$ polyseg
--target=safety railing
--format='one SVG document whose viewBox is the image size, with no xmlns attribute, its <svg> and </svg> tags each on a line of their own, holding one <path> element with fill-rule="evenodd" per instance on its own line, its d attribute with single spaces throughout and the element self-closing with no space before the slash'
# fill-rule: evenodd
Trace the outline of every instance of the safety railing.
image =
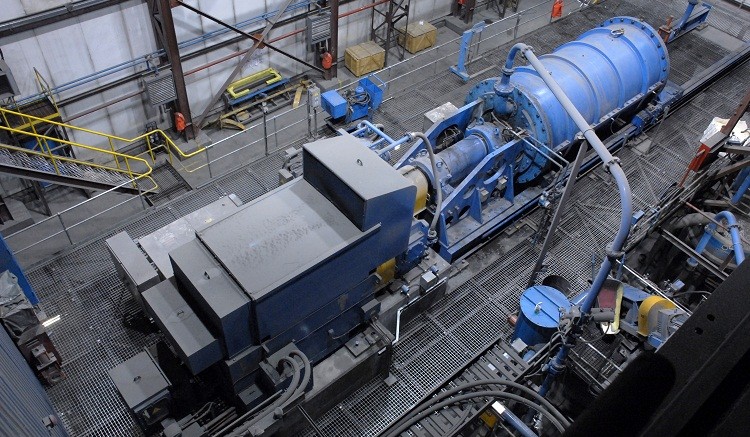
<svg viewBox="0 0 750 437">
<path fill-rule="evenodd" d="M 279 142 L 280 134 L 293 131 L 309 133 L 300 128 L 310 121 L 310 115 L 306 107 L 302 106 L 284 111 L 266 120 L 262 120 L 242 131 L 237 132 L 190 155 L 194 156 L 205 151 L 205 160 L 183 164 L 181 170 L 191 173 L 204 169 L 213 177 L 212 166 L 223 160 L 234 159 L 249 151 L 264 151 L 264 156 L 275 153 L 288 147 L 299 140 L 299 135 L 286 142 Z M 399 96 L 410 90 L 414 83 L 425 79 L 425 73 L 436 74 L 440 68 L 448 68 L 457 58 L 461 36 L 418 53 L 403 60 L 374 73 L 386 83 L 384 102 Z M 531 31 L 535 30 L 550 22 L 553 0 L 545 0 L 522 11 L 512 14 L 485 27 L 481 37 L 472 42 L 469 48 L 474 54 L 474 60 L 503 44 Z M 227 145 L 237 142 L 242 137 L 257 138 L 239 147 Z M 583 3 L 576 3 L 567 9 L 565 13 L 572 13 L 588 5 Z M 227 171 L 227 173 L 248 164 L 247 160 L 238 160 L 238 164 Z M 359 79 L 355 79 L 339 86 L 338 91 L 352 86 Z M 229 150 L 222 154 L 218 151 L 225 146 Z M 322 119 L 314 128 L 323 124 Z M 265 136 L 257 130 L 265 130 Z"/>
<path fill-rule="evenodd" d="M 308 111 L 306 104 L 260 120 L 244 130 L 186 154 L 161 130 L 152 131 L 132 139 L 127 139 L 78 128 L 73 129 L 104 136 L 109 142 L 116 141 L 131 143 L 143 141 L 150 156 L 154 160 L 154 151 L 162 147 L 167 151 L 169 162 L 188 174 L 206 170 L 209 179 L 220 176 L 214 174 L 214 169 L 221 164 L 222 176 L 287 148 L 301 139 L 316 132 L 324 124 L 323 115 L 316 117 Z M 387 84 L 384 101 L 390 100 L 410 91 L 412 85 L 427 78 L 426 73 L 433 75 L 455 63 L 459 51 L 461 35 L 449 41 L 420 52 L 375 73 Z M 526 9 L 505 17 L 485 27 L 480 38 L 474 38 L 469 47 L 474 62 L 499 46 L 550 23 L 553 0 L 545 0 Z M 111 205 L 111 200 L 101 200 L 107 204 L 104 212 L 89 215 L 81 213 L 92 208 L 92 204 L 100 199 L 110 199 L 114 190 L 110 190 L 59 213 L 61 229 L 28 244 L 24 244 L 20 240 L 29 240 L 25 228 L 5 238 L 16 254 L 27 254 L 23 258 L 43 259 L 45 254 L 35 255 L 28 253 L 39 247 L 40 243 L 64 237 L 64 241 L 51 245 L 49 255 L 66 246 L 84 241 L 73 236 L 63 237 L 69 234 L 65 229 L 70 230 L 130 203 L 133 197 Z M 565 13 L 569 14 L 586 7 L 586 3 L 575 3 L 566 7 Z M 81 220 L 67 226 L 61 217 L 82 216 Z M 358 79 L 339 85 L 340 90 L 352 86 Z M 154 145 L 150 139 L 155 134 L 162 145 Z M 470 75 L 474 73 L 471 61 L 468 65 Z M 246 137 L 250 140 L 238 148 L 237 143 L 243 143 Z M 461 86 L 461 81 L 457 78 L 457 86 Z M 178 155 L 177 163 L 172 157 Z"/>
<path fill-rule="evenodd" d="M 5 123 L 0 125 L 0 129 L 19 135 L 36 139 L 36 147 L 32 149 L 3 144 L 0 147 L 4 149 L 42 157 L 48 160 L 57 175 L 65 176 L 60 167 L 60 163 L 73 163 L 81 166 L 99 169 L 114 173 L 120 174 L 128 178 L 133 187 L 137 187 L 137 179 L 149 179 L 153 185 L 152 191 L 156 186 L 156 182 L 151 178 L 152 166 L 143 158 L 116 152 L 112 136 L 15 111 L 0 107 L 0 112 Z M 41 122 L 51 124 L 75 130 L 80 130 L 109 138 L 110 150 L 100 148 L 87 145 L 61 138 L 53 137 L 37 132 L 36 125 Z M 69 146 L 74 150 L 83 150 L 106 157 L 107 161 L 100 163 L 68 157 L 55 152 L 59 150 L 59 146 L 52 147 L 50 143 L 59 143 Z M 28 126 L 28 130 L 12 127 L 8 116 L 16 117 L 26 122 L 22 126 Z M 136 170 L 132 164 L 136 164 L 144 170 Z M 108 164 L 111 160 L 115 164 Z"/>
</svg>

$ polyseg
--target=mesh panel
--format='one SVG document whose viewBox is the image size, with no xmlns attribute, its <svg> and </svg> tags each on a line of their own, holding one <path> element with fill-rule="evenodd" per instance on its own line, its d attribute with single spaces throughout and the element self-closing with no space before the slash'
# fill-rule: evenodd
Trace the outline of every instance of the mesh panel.
<svg viewBox="0 0 750 437">
<path fill-rule="evenodd" d="M 479 252 L 487 266 L 436 306 L 404 327 L 403 338 L 396 347 L 391 373 L 398 379 L 390 388 L 379 380 L 370 381 L 315 422 L 329 435 L 375 435 L 424 396 L 439 387 L 441 383 L 498 339 L 511 334 L 505 318 L 515 311 L 539 249 L 525 239 L 515 246 Z M 158 335 L 143 335 L 120 326 L 117 302 L 126 288 L 118 278 L 102 240 L 117 232 L 110 231 L 27 272 L 49 315 L 61 314 L 61 321 L 51 326 L 51 335 L 63 358 L 67 379 L 47 390 L 67 429 L 74 435 L 136 435 L 140 434 L 105 372 L 162 338 Z M 659 126 L 647 134 L 655 141 L 648 155 L 641 156 L 626 148 L 620 155 L 634 188 L 638 207 L 648 206 L 670 182 L 677 180 L 696 149 L 699 136 L 714 114 L 726 117 L 744 91 L 750 68 L 746 65 L 727 76 L 692 103 L 680 109 Z M 600 169 L 580 183 L 545 262 L 546 274 L 559 274 L 571 280 L 571 293 L 583 291 L 601 257 L 601 248 L 610 240 L 619 220 L 617 200 L 611 183 Z M 137 239 L 229 193 L 236 193 L 245 203 L 276 187 L 282 158 L 280 152 L 181 196 L 178 189 L 158 200 L 160 208 L 143 213 L 117 227 Z M 460 107 L 468 90 L 480 80 L 498 75 L 496 69 L 490 69 L 465 84 L 439 63 L 434 73 L 410 87 L 407 95 L 386 102 L 374 116 L 375 122 L 383 123 L 390 134 L 398 136 L 409 130 L 421 130 L 423 113 L 449 100 Z M 683 11 L 687 1 L 607 1 L 602 6 L 588 8 L 522 38 L 543 54 L 614 15 L 641 15 L 648 9 L 648 22 L 658 27 L 665 17 Z M 727 54 L 695 34 L 688 34 L 670 46 L 673 82 L 684 83 L 696 71 Z M 593 380 L 601 380 L 616 371 L 603 356 L 607 346 L 595 341 L 592 345 L 580 345 L 574 352 L 574 366 Z M 747 38 L 747 22 L 715 6 L 709 20 L 710 24 L 740 38 Z M 483 59 L 470 64 L 469 72 L 480 71 L 504 59 L 510 43 L 488 51 Z M 499 361 L 503 353 L 494 347 L 481 360 L 486 363 Z M 543 215 L 539 210 L 528 217 L 528 223 L 539 223 Z M 173 174 L 164 174 L 165 185 L 179 182 Z"/>
</svg>

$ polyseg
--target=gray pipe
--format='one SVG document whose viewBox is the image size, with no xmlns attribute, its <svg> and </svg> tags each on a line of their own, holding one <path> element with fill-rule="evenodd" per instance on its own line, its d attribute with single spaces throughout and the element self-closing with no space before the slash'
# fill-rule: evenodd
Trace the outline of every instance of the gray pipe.
<svg viewBox="0 0 750 437">
<path fill-rule="evenodd" d="M 672 226 L 672 230 L 678 230 L 686 227 L 690 227 L 700 225 L 704 225 L 710 222 L 710 218 L 706 214 L 702 213 L 692 213 L 684 216 L 675 222 Z"/>
<path fill-rule="evenodd" d="M 584 293 L 575 300 L 581 301 L 580 308 L 582 316 L 588 315 L 612 267 L 612 259 L 618 258 L 629 233 L 632 216 L 632 193 L 625 174 L 619 163 L 619 159 L 613 157 L 588 123 L 536 56 L 531 47 L 520 42 L 512 48 L 503 71 L 504 76 L 510 76 L 508 65 L 512 65 L 513 58 L 520 50 L 555 96 L 589 143 L 603 161 L 604 165 L 609 171 L 617 185 L 620 197 L 621 209 L 621 219 L 618 231 L 602 263 L 589 291 Z M 571 341 L 566 341 L 557 355 L 552 361 L 548 375 L 540 389 L 540 394 L 544 394 L 548 391 L 555 376 L 562 371 L 568 353 L 579 334 L 574 330 L 571 334 Z M 585 316 L 579 320 L 584 321 Z"/>
<path fill-rule="evenodd" d="M 425 147 L 428 153 L 436 186 L 434 187 L 436 194 L 436 206 L 435 213 L 431 222 L 427 237 L 432 240 L 436 237 L 437 234 L 436 229 L 442 207 L 443 199 L 442 189 L 440 183 L 435 154 L 434 155 L 433 147 L 428 137 L 423 132 L 410 132 L 408 135 L 414 138 L 420 138 L 425 143 Z"/>
</svg>

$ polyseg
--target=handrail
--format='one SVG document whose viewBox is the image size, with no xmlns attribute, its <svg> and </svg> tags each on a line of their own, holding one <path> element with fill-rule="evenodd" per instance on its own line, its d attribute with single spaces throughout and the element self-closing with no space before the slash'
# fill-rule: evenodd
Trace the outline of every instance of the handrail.
<svg viewBox="0 0 750 437">
<path fill-rule="evenodd" d="M 205 150 L 205 146 L 189 153 L 183 152 L 172 140 L 165 132 L 160 129 L 150 131 L 130 139 L 115 135 L 101 132 L 52 120 L 46 119 L 0 107 L 0 111 L 3 115 L 8 114 L 57 126 L 94 135 L 108 139 L 130 144 L 145 139 L 148 147 L 148 151 L 154 162 L 154 148 L 151 143 L 150 136 L 156 134 L 162 137 L 168 146 L 168 152 L 175 151 L 181 158 L 189 158 L 197 155 Z M 51 140 L 68 144 L 78 147 L 88 148 L 94 150 L 108 153 L 114 156 L 129 157 L 133 159 L 141 159 L 133 156 L 103 149 L 85 145 L 56 138 L 51 138 Z M 26 131 L 20 131 L 21 134 L 39 137 L 40 134 Z M 170 154 L 170 163 L 171 161 L 171 152 Z"/>
<path fill-rule="evenodd" d="M 209 151 L 215 150 L 220 145 L 261 126 L 260 121 L 244 130 L 236 132 L 206 147 L 202 147 L 187 154 L 179 148 L 166 133 L 160 130 L 151 131 L 132 139 L 123 138 L 44 119 L 44 122 L 104 137 L 109 141 L 121 141 L 130 143 L 145 139 L 147 149 L 145 153 L 149 153 L 154 162 L 154 151 L 163 146 L 168 155 L 170 163 L 175 164 L 172 160 L 172 152 L 184 160 L 205 153 L 205 162 L 199 163 L 194 161 L 186 166 L 180 163 L 181 171 L 192 173 L 207 167 L 210 177 L 212 164 L 235 156 L 245 150 L 252 150 L 264 141 L 259 137 L 240 147 L 235 147 L 223 154 L 209 157 Z M 413 56 L 391 65 L 377 72 L 377 74 L 387 74 L 390 93 L 389 100 L 405 91 L 397 87 L 390 88 L 390 85 L 409 75 L 419 74 L 425 68 L 438 68 L 438 62 L 456 55 L 458 51 L 451 48 L 462 37 L 459 37 L 418 53 Z M 488 26 L 485 30 L 486 37 L 482 43 L 489 51 L 492 45 L 486 42 L 499 37 L 501 44 L 507 36 L 510 40 L 525 32 L 522 26 L 549 16 L 547 8 L 554 0 L 541 0 L 540 2 L 503 18 Z M 306 122 L 308 114 L 304 107 L 283 110 L 266 121 L 273 124 L 273 132 L 269 132 L 269 137 L 275 137 L 280 133 Z M 267 152 L 278 152 L 299 138 L 295 138 L 282 142 L 280 138 L 276 140 L 275 149 Z M 115 190 L 109 190 L 59 213 L 64 214 L 101 196 L 105 196 Z M 154 146 L 149 139 L 154 133 L 164 139 L 164 145 Z M 301 114 L 299 120 L 286 122 L 280 127 L 276 127 L 277 120 L 283 121 L 285 116 L 296 119 L 295 111 Z M 424 65 L 416 66 L 405 73 L 398 73 L 413 62 L 424 62 Z M 35 226 L 35 224 L 6 237 L 6 241 L 21 234 Z M 39 244 L 38 242 L 13 252 L 17 254 Z M 66 228 L 63 224 L 63 230 L 47 237 L 45 240 L 61 235 Z M 351 86 L 356 80 L 341 85 L 339 89 Z M 585 8 L 585 5 L 574 5 L 575 10 Z M 36 224 L 42 223 L 55 218 L 54 216 Z M 514 29 L 513 36 L 506 33 Z M 67 227 L 69 229 L 75 227 L 78 223 Z M 96 214 L 86 220 L 100 215 Z"/>
<path fill-rule="evenodd" d="M 69 162 L 92 168 L 97 168 L 126 175 L 134 186 L 138 186 L 135 181 L 144 178 L 150 180 L 153 186 L 145 192 L 154 191 L 158 186 L 151 176 L 153 169 L 147 160 L 139 157 L 116 152 L 111 140 L 114 136 L 49 120 L 0 107 L 0 111 L 8 126 L 0 124 L 0 129 L 17 134 L 36 138 L 40 151 L 3 144 L 0 147 L 7 149 L 43 157 L 49 159 L 57 175 L 62 175 L 58 166 L 58 162 Z M 100 136 L 109 137 L 112 150 L 108 150 L 83 144 L 65 139 L 37 133 L 33 121 L 39 121 L 69 128 L 75 130 L 83 130 Z M 49 147 L 48 140 L 78 148 L 104 154 L 113 158 L 116 165 L 112 166 L 86 161 L 61 155 L 54 154 L 53 149 Z M 14 115 L 22 119 L 28 119 L 32 132 L 10 127 L 7 117 L 8 114 Z M 146 171 L 134 171 L 131 167 L 131 159 L 145 166 Z M 120 168 L 119 159 L 124 160 L 126 169 Z"/>
</svg>

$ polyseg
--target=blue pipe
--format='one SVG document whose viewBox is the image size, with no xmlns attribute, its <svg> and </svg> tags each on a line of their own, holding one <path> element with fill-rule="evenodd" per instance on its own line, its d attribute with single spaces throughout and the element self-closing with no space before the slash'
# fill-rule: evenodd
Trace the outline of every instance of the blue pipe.
<svg viewBox="0 0 750 437">
<path fill-rule="evenodd" d="M 501 417 L 524 437 L 538 437 L 538 435 L 533 431 L 517 416 L 506 407 L 502 404 L 496 401 L 493 405 L 493 409 L 498 412 Z"/>
<path fill-rule="evenodd" d="M 396 141 L 389 136 L 380 129 L 370 122 L 365 120 L 358 124 L 357 128 L 359 129 L 363 127 L 366 127 L 386 141 L 391 144 Z"/>
<path fill-rule="evenodd" d="M 531 47 L 522 43 L 513 46 L 508 56 L 505 66 L 512 65 L 513 58 L 517 52 L 521 51 L 580 130 L 585 138 L 596 152 L 612 176 L 618 188 L 621 206 L 621 219 L 618 231 L 607 254 L 604 258 L 590 289 L 583 298 L 580 309 L 582 316 L 579 320 L 579 326 L 573 329 L 564 342 L 560 350 L 550 364 L 548 374 L 538 392 L 544 396 L 549 390 L 556 376 L 563 370 L 568 353 L 575 344 L 576 340 L 580 333 L 580 325 L 585 322 L 586 316 L 590 311 L 612 267 L 612 259 L 617 258 L 629 234 L 632 214 L 632 193 L 625 174 L 619 164 L 619 160 L 612 155 L 568 97 L 536 56 Z"/>
<path fill-rule="evenodd" d="M 393 142 L 387 146 L 379 150 L 376 150 L 379 155 L 381 155 L 395 149 L 399 146 L 411 140 L 411 136 L 407 135 L 404 135 L 403 137 Z"/>
<path fill-rule="evenodd" d="M 726 220 L 731 236 L 735 262 L 738 266 L 744 261 L 745 257 L 740 235 L 739 230 L 739 225 L 734 215 L 728 211 L 722 211 L 714 216 L 714 221 L 710 222 L 707 226 L 704 233 L 695 249 L 696 253 L 701 254 L 704 250 L 716 231 L 717 227 L 716 221 Z M 692 257 L 688 262 L 694 265 L 698 262 Z"/>
<path fill-rule="evenodd" d="M 514 61 L 517 54 L 522 48 L 521 46 L 527 46 L 524 44 L 520 43 L 513 46 L 509 52 L 504 66 L 502 70 L 502 77 L 501 77 L 499 90 L 503 93 L 509 93 L 512 91 L 512 87 L 510 85 L 510 78 L 514 71 L 513 66 Z"/>
<path fill-rule="evenodd" d="M 680 21 L 676 27 L 675 32 L 683 29 L 693 11 L 695 6 L 698 4 L 698 0 L 689 0 L 689 3 L 685 12 L 683 16 Z"/>
<path fill-rule="evenodd" d="M 734 194 L 731 199 L 731 204 L 736 205 L 740 202 L 742 198 L 750 186 L 750 167 L 743 170 L 735 181 L 733 185 L 738 184 L 739 186 Z M 737 183 L 741 181 L 741 183 Z"/>
</svg>

